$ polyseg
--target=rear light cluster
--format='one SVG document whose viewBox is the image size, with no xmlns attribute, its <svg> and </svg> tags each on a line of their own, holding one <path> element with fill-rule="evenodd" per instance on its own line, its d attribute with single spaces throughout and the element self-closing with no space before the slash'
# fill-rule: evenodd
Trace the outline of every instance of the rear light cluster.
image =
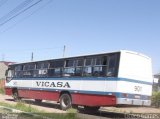
<svg viewBox="0 0 160 119">
<path fill-rule="evenodd" d="M 124 93 L 122 93 L 122 97 L 124 98 L 128 98 L 128 94 Z"/>
</svg>

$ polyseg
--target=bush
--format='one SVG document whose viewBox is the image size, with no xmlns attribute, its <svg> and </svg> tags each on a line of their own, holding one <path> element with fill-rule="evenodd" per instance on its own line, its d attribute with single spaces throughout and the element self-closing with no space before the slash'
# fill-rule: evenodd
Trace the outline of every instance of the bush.
<svg viewBox="0 0 160 119">
<path fill-rule="evenodd" d="M 153 92 L 151 100 L 152 100 L 152 106 L 159 107 L 160 107 L 160 92 Z"/>
</svg>

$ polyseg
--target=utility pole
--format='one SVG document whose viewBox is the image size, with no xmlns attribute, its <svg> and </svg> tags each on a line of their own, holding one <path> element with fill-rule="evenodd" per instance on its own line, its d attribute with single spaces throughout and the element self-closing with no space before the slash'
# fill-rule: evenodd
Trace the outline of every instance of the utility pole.
<svg viewBox="0 0 160 119">
<path fill-rule="evenodd" d="M 63 53 L 63 59 L 65 57 L 66 47 L 64 44 Z"/>
<path fill-rule="evenodd" d="M 34 55 L 32 51 L 31 57 L 31 61 L 35 60 L 34 59 Z"/>
</svg>

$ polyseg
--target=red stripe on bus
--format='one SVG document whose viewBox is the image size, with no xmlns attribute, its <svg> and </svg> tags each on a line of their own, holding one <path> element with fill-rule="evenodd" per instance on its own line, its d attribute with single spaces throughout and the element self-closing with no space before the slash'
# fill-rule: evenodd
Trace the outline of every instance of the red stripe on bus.
<svg viewBox="0 0 160 119">
<path fill-rule="evenodd" d="M 18 92 L 19 96 L 21 97 L 35 99 L 49 100 L 58 101 L 59 99 L 59 92 L 44 91 L 29 90 L 27 90 L 19 89 Z"/>
<path fill-rule="evenodd" d="M 86 106 L 84 105 L 91 106 L 112 106 L 116 105 L 116 98 L 115 96 L 103 95 L 96 95 L 82 94 L 72 94 L 72 100 L 73 104 L 83 105 Z"/>
<path fill-rule="evenodd" d="M 72 104 L 78 104 L 76 105 L 86 106 L 84 105 L 89 106 L 115 106 L 116 104 L 116 97 L 112 95 L 103 95 L 87 94 L 73 93 L 71 94 L 72 98 Z M 20 97 L 34 99 L 49 100 L 53 101 L 57 101 L 58 102 L 59 100 L 60 92 L 51 91 L 35 90 L 30 90 L 18 89 L 19 98 Z M 12 95 L 12 89 L 10 88 L 6 88 L 6 95 Z"/>
</svg>

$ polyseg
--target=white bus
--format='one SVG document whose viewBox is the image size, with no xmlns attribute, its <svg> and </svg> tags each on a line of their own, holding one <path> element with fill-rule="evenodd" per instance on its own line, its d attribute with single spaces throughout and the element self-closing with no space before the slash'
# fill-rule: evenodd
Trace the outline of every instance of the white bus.
<svg viewBox="0 0 160 119">
<path fill-rule="evenodd" d="M 132 106 L 135 105 L 144 106 L 148 106 L 152 103 L 150 99 L 152 92 L 152 81 L 153 83 L 152 72 L 151 59 L 148 57 L 142 54 L 130 51 L 125 51 L 123 50 L 121 51 L 99 54 L 74 57 L 48 60 L 32 62 L 23 63 L 10 65 L 6 73 L 5 91 L 7 95 L 13 95 L 14 99 L 26 98 L 35 99 L 36 102 L 41 102 L 42 100 L 46 100 L 57 101 L 60 105 L 62 110 L 66 110 L 74 105 L 77 106 L 83 106 L 87 110 L 98 110 L 102 106 L 109 106 L 128 105 Z"/>
</svg>

